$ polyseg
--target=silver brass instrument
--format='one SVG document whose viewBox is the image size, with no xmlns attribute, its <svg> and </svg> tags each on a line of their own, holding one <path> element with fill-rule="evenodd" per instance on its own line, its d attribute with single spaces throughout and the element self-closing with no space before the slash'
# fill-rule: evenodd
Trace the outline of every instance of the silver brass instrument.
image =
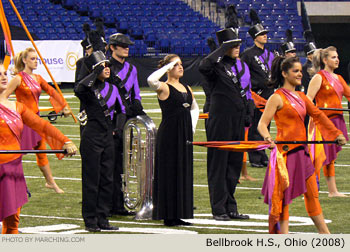
<svg viewBox="0 0 350 252">
<path fill-rule="evenodd" d="M 151 219 L 153 207 L 152 198 L 153 172 L 155 149 L 156 127 L 151 118 L 146 115 L 142 115 L 130 119 L 125 123 L 123 134 L 123 169 L 122 180 L 124 196 L 124 204 L 127 209 L 136 212 L 135 219 Z"/>
</svg>

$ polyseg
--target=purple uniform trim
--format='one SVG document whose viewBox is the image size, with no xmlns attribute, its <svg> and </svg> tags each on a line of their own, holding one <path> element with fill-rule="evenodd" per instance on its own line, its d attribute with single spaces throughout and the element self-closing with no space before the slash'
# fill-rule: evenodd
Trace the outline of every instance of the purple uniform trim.
<svg viewBox="0 0 350 252">
<path fill-rule="evenodd" d="M 136 99 L 141 101 L 140 90 L 137 75 L 137 70 L 135 66 L 134 65 L 131 73 L 124 87 L 127 91 L 128 93 L 133 86 L 134 88 L 135 95 L 135 99 Z M 130 64 L 129 63 L 125 61 L 123 68 L 119 71 L 118 76 L 122 79 L 120 80 L 124 80 L 128 72 Z"/>
<path fill-rule="evenodd" d="M 240 81 L 242 88 L 245 89 L 249 84 L 249 88 L 246 92 L 247 101 L 248 100 L 252 100 L 251 89 L 250 71 L 248 65 L 242 61 L 238 59 L 237 59 L 236 63 L 238 72 L 240 72 L 242 69 L 242 63 L 243 63 L 245 67 L 245 71 L 243 75 L 242 77 L 241 75 Z M 234 74 L 236 75 L 238 74 L 236 71 L 235 67 L 234 66 L 231 68 Z"/>
</svg>

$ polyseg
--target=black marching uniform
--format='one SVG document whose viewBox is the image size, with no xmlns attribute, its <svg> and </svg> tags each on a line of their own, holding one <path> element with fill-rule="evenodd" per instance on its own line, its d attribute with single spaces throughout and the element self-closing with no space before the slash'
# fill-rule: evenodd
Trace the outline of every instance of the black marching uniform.
<svg viewBox="0 0 350 252">
<path fill-rule="evenodd" d="M 312 66 L 312 61 L 308 60 L 307 60 L 302 67 L 302 85 L 304 89 L 304 93 L 307 94 L 309 83 L 311 79 L 310 75 L 308 71 Z"/>
<path fill-rule="evenodd" d="M 274 60 L 274 55 L 266 49 L 261 49 L 255 45 L 252 47 L 247 49 L 242 53 L 241 60 L 245 62 L 248 66 L 250 71 L 251 77 L 252 90 L 259 95 L 267 100 L 273 93 L 274 89 L 267 86 L 268 82 L 270 78 L 270 74 L 273 58 Z M 252 125 L 249 130 L 248 136 L 248 140 L 256 141 L 259 140 L 263 140 L 257 129 L 258 123 L 262 115 L 262 113 L 257 107 L 254 111 L 254 116 L 253 120 Z M 258 151 L 248 152 L 250 164 L 251 163 L 257 164 L 265 167 L 268 161 L 268 157 L 263 149 L 262 151 Z"/>
<path fill-rule="evenodd" d="M 210 89 L 210 103 L 207 136 L 208 141 L 235 141 L 244 140 L 244 132 L 245 120 L 248 112 L 247 109 L 246 98 L 241 95 L 242 91 L 241 85 L 238 80 L 234 81 L 234 77 L 228 73 L 232 67 L 236 64 L 236 60 L 224 55 L 230 47 L 226 44 L 221 46 L 207 57 L 202 60 L 199 66 L 199 71 L 208 78 L 207 84 L 211 85 Z M 237 183 L 242 169 L 243 153 L 218 150 L 214 148 L 208 148 L 207 165 L 208 181 L 211 207 L 214 218 L 218 220 L 224 215 L 224 220 L 231 218 L 249 218 L 248 216 L 244 217 L 238 214 L 237 205 L 234 195 Z M 236 38 L 237 35 L 228 33 Z M 239 45 L 241 40 L 236 39 Z"/>
<path fill-rule="evenodd" d="M 98 231 L 96 225 L 102 229 L 113 229 L 108 223 L 107 216 L 109 215 L 112 204 L 112 199 L 114 160 L 114 147 L 112 118 L 114 115 L 114 109 L 117 99 L 118 92 L 116 88 L 107 82 L 103 82 L 97 79 L 99 72 L 93 72 L 77 83 L 74 90 L 76 95 L 80 100 L 82 106 L 85 110 L 88 118 L 87 123 L 81 135 L 80 151 L 82 159 L 82 213 L 86 227 L 92 230 Z M 101 65 L 95 68 L 102 67 Z"/>
<path fill-rule="evenodd" d="M 118 88 L 122 103 L 121 109 L 117 111 L 116 119 L 113 121 L 113 125 L 115 133 L 114 135 L 115 153 L 115 164 L 113 188 L 113 204 L 111 214 L 122 215 L 127 215 L 131 214 L 124 207 L 124 196 L 122 186 L 121 174 L 123 174 L 123 129 L 127 120 L 138 115 L 145 115 L 142 105 L 141 105 L 139 89 L 137 79 L 137 73 L 135 77 L 136 67 L 127 62 L 121 63 L 112 57 L 109 60 L 111 72 L 111 77 L 107 80 Z M 123 76 L 119 74 L 122 71 L 126 71 Z M 132 80 L 136 78 L 136 82 Z"/>
</svg>

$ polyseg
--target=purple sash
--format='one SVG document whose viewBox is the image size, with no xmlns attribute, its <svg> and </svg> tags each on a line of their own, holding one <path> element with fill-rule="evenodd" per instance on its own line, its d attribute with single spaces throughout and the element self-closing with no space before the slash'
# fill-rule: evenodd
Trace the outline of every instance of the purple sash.
<svg viewBox="0 0 350 252">
<path fill-rule="evenodd" d="M 0 116 L 6 123 L 9 127 L 17 139 L 17 140 L 20 144 L 21 134 L 21 133 L 23 129 L 23 124 L 22 119 L 19 113 L 8 108 L 1 104 L 0 105 Z"/>
<path fill-rule="evenodd" d="M 321 70 L 322 74 L 326 77 L 327 80 L 333 88 L 337 94 L 340 101 L 342 100 L 343 93 L 344 91 L 343 86 L 340 81 L 340 80 L 336 78 L 331 74 L 325 70 Z"/>
<path fill-rule="evenodd" d="M 41 93 L 41 87 L 39 83 L 28 74 L 22 71 L 22 72 L 19 73 L 22 77 L 24 81 L 31 91 L 34 97 L 37 104 L 38 106 L 39 102 L 39 98 Z"/>
<path fill-rule="evenodd" d="M 280 89 L 290 103 L 291 105 L 298 113 L 303 122 L 305 122 L 304 121 L 306 114 L 306 108 L 304 100 L 303 100 L 295 94 L 288 90 L 284 88 L 280 88 Z"/>
</svg>

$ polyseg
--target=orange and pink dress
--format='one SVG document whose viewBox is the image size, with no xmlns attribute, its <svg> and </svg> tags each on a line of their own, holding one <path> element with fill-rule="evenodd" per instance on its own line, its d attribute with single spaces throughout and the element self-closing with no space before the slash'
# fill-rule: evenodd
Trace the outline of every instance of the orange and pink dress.
<svg viewBox="0 0 350 252">
<path fill-rule="evenodd" d="M 18 101 L 24 104 L 33 112 L 39 115 L 39 99 L 42 89 L 50 96 L 50 101 L 56 113 L 60 112 L 67 104 L 61 95 L 52 87 L 39 75 L 35 74 L 36 80 L 28 74 L 24 72 L 20 72 L 18 75 L 21 79 L 20 85 L 16 88 L 15 92 L 17 100 Z M 37 133 L 28 127 L 24 125 L 21 142 L 21 149 L 46 149 L 46 144 Z M 38 165 L 42 167 L 49 163 L 46 154 L 37 154 L 37 161 Z"/>
<path fill-rule="evenodd" d="M 21 150 L 21 136 L 24 125 L 26 125 L 37 132 L 50 146 L 53 149 L 62 149 L 64 143 L 70 141 L 69 139 L 47 121 L 42 119 L 34 113 L 22 103 L 16 102 L 16 111 L 15 111 L 0 104 L 0 150 Z M 0 221 L 2 221 L 9 217 L 18 213 L 20 208 L 28 201 L 27 196 L 27 188 L 22 166 L 22 154 L 0 154 Z M 56 154 L 59 159 L 63 159 L 63 154 Z"/>
<path fill-rule="evenodd" d="M 318 198 L 318 191 L 315 174 L 314 173 L 315 169 L 310 158 L 307 145 L 299 144 L 277 144 L 277 148 L 271 152 L 270 161 L 266 173 L 262 191 L 265 197 L 264 202 L 269 204 L 269 233 L 279 233 L 279 220 L 287 220 L 289 217 L 288 210 L 288 206 L 293 199 L 304 193 L 305 205 L 309 216 L 315 216 L 322 213 L 321 207 Z M 335 140 L 342 132 L 335 127 L 323 112 L 316 108 L 303 92 L 294 93 L 284 88 L 280 88 L 275 93 L 281 97 L 283 102 L 283 107 L 275 113 L 274 117 L 277 129 L 276 141 L 306 141 L 306 132 L 304 124 L 304 119 L 307 113 L 312 117 L 322 133 L 325 140 Z"/>
<path fill-rule="evenodd" d="M 350 87 L 346 83 L 344 79 L 339 75 L 337 75 L 338 79 L 325 70 L 322 70 L 317 73 L 322 76 L 322 80 L 321 85 L 319 90 L 315 97 L 317 107 L 330 108 L 338 108 L 342 109 L 342 105 L 341 103 L 344 95 L 350 102 Z M 331 176 L 335 176 L 334 162 L 337 157 L 337 153 L 342 149 L 340 146 L 330 145 L 324 145 L 324 150 L 326 157 L 326 159 L 323 164 L 324 166 L 324 175 L 328 177 Z M 349 140 L 347 132 L 347 128 L 345 122 L 342 111 L 323 110 L 323 111 L 338 129 L 341 130 L 346 139 Z"/>
</svg>

